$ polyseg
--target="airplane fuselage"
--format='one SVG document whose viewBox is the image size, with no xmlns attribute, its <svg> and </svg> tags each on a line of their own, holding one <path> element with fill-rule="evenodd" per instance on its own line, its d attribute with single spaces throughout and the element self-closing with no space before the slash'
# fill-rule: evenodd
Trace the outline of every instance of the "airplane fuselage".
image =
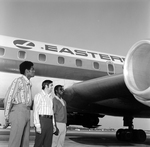
<svg viewBox="0 0 150 147">
<path fill-rule="evenodd" d="M 85 81 L 83 80 L 93 79 L 93 78 L 122 73 L 124 60 L 124 57 L 113 55 L 84 50 L 68 47 L 60 46 L 52 44 L 42 43 L 32 41 L 16 39 L 17 38 L 12 38 L 1 36 L 0 37 L 0 71 L 15 73 L 18 73 L 18 66 L 21 62 L 25 60 L 29 60 L 35 63 L 36 71 L 36 75 L 40 76 L 60 78 L 67 79 Z"/>
</svg>

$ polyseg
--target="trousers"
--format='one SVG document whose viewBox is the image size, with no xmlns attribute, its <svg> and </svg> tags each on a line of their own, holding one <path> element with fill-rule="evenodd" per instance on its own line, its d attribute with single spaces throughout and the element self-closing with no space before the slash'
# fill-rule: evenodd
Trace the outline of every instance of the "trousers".
<svg viewBox="0 0 150 147">
<path fill-rule="evenodd" d="M 66 134 L 66 125 L 67 124 L 63 123 L 56 122 L 57 126 L 59 130 L 59 132 L 58 136 L 54 135 L 53 134 L 53 138 L 52 147 L 63 147 L 64 145 L 65 138 Z"/>
<path fill-rule="evenodd" d="M 8 147 L 29 147 L 29 143 L 30 127 L 30 108 L 23 104 L 18 104 L 13 106 L 10 112 L 9 119 L 11 126 L 10 135 L 9 140 Z"/>
<path fill-rule="evenodd" d="M 41 133 L 38 133 L 36 132 L 35 142 L 34 147 L 51 147 L 53 134 L 53 125 L 52 118 L 50 118 L 40 117 L 39 120 L 40 118 L 41 129 Z"/>
</svg>

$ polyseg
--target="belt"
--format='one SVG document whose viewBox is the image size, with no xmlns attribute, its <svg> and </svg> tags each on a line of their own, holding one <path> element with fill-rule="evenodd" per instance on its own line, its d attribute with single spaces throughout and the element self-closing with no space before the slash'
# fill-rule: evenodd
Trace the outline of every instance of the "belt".
<svg viewBox="0 0 150 147">
<path fill-rule="evenodd" d="M 31 106 L 28 106 L 22 103 L 18 103 L 20 104 L 13 104 L 12 107 L 17 107 L 26 108 L 28 110 L 32 109 L 31 108 Z"/>
<path fill-rule="evenodd" d="M 52 119 L 52 115 L 39 115 L 39 117 L 47 118 Z"/>
</svg>

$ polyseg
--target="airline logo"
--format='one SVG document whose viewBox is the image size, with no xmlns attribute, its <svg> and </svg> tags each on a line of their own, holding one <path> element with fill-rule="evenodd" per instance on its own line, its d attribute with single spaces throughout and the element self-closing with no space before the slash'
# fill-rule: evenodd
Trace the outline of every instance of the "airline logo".
<svg viewBox="0 0 150 147">
<path fill-rule="evenodd" d="M 22 49 L 30 50 L 47 54 L 49 53 L 53 54 L 57 54 L 59 55 L 73 57 L 77 58 L 81 58 L 98 61 L 102 61 L 104 62 L 109 61 L 114 62 L 119 64 L 123 64 L 125 60 L 125 58 L 120 56 L 109 54 L 103 53 L 87 50 L 80 49 L 76 48 L 63 46 L 54 44 L 43 43 L 43 42 L 32 41 L 21 39 L 17 39 L 13 37 L 3 36 L 0 35 L 0 45 L 5 46 L 14 47 Z"/>
<path fill-rule="evenodd" d="M 33 49 L 31 48 L 35 47 L 34 43 L 30 42 L 31 41 L 20 40 L 16 40 L 13 42 L 16 47 L 23 49 Z"/>
</svg>

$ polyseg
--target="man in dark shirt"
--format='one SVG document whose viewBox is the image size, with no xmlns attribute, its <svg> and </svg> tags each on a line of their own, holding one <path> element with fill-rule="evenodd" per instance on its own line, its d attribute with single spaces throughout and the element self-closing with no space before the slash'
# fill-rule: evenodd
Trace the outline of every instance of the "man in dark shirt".
<svg viewBox="0 0 150 147">
<path fill-rule="evenodd" d="M 53 99 L 54 115 L 54 116 L 58 130 L 59 130 L 59 132 L 56 136 L 54 133 L 53 137 L 53 140 L 52 147 L 63 147 L 66 134 L 66 128 L 67 118 L 66 103 L 62 98 L 62 97 L 64 90 L 63 86 L 61 85 L 57 85 L 56 87 L 55 85 L 54 91 L 56 96 Z"/>
</svg>

